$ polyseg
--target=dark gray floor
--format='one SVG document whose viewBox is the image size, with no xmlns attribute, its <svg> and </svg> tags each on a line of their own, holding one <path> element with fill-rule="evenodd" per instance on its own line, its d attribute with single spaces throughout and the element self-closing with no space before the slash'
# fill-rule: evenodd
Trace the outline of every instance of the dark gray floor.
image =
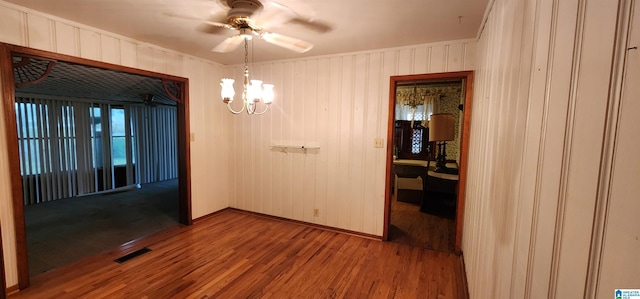
<svg viewBox="0 0 640 299">
<path fill-rule="evenodd" d="M 29 271 L 32 276 L 101 252 L 114 248 L 127 242 L 164 229 L 178 225 L 178 179 L 142 185 L 142 188 L 123 192 L 101 195 L 95 195 L 65 199 L 25 207 L 25 213 L 29 266 Z"/>
</svg>

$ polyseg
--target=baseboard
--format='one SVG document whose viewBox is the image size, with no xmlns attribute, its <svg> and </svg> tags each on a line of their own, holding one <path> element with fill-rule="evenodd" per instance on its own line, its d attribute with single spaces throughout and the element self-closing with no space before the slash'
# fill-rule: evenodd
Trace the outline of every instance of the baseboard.
<svg viewBox="0 0 640 299">
<path fill-rule="evenodd" d="M 458 293 L 460 294 L 460 298 L 462 298 L 466 299 L 470 298 L 467 279 L 465 262 L 464 259 L 462 252 L 460 252 L 459 256 L 458 254 L 460 265 L 459 264 L 460 269 L 460 273 L 457 284 L 458 286 Z"/>
<path fill-rule="evenodd" d="M 238 212 L 272 219 L 282 221 L 288 222 L 310 227 L 343 234 L 351 235 L 364 238 L 375 240 L 382 241 L 382 236 L 373 235 L 349 230 L 332 227 L 329 226 L 312 223 L 276 216 L 255 212 L 243 210 L 235 208 L 228 208 L 224 210 L 234 211 Z"/>
<path fill-rule="evenodd" d="M 232 208 L 227 207 L 222 209 L 211 213 L 197 218 L 192 220 L 193 224 L 197 223 L 195 222 L 200 222 L 209 218 L 217 215 L 223 212 L 227 211 Z"/>
<path fill-rule="evenodd" d="M 6 291 L 7 296 L 9 296 L 19 292 L 20 290 L 18 285 L 17 284 L 6 288 L 5 293 Z"/>
</svg>

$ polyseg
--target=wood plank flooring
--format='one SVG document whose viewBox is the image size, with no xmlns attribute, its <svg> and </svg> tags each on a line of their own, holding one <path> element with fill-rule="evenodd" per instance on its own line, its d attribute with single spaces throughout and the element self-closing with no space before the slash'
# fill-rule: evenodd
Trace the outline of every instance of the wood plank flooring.
<svg viewBox="0 0 640 299">
<path fill-rule="evenodd" d="M 395 195 L 392 198 L 389 237 L 389 241 L 446 252 L 453 252 L 455 239 L 455 220 L 422 212 L 420 210 L 420 199 L 418 198 L 417 203 L 413 203 L 398 201 Z"/>
<path fill-rule="evenodd" d="M 226 210 L 191 225 L 172 228 L 121 247 L 32 278 L 32 287 L 12 295 L 8 298 L 466 298 L 460 257 L 454 255 L 401 244 L 379 241 L 232 210 Z M 146 245 L 151 251 L 121 264 L 112 261 Z"/>
</svg>

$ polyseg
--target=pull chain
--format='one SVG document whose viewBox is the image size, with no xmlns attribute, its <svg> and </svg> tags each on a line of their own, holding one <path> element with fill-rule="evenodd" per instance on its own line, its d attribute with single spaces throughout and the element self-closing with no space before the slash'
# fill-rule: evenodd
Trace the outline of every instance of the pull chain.
<svg viewBox="0 0 640 299">
<path fill-rule="evenodd" d="M 249 69 L 248 68 L 248 42 L 246 38 L 244 40 L 244 44 L 245 56 L 244 58 L 245 70 Z"/>
<path fill-rule="evenodd" d="M 244 48 L 245 52 L 244 61 L 244 86 L 243 95 L 244 99 L 247 99 L 248 93 L 247 95 L 247 90 L 249 86 L 249 79 L 248 60 L 248 42 L 246 38 L 244 40 Z"/>
</svg>

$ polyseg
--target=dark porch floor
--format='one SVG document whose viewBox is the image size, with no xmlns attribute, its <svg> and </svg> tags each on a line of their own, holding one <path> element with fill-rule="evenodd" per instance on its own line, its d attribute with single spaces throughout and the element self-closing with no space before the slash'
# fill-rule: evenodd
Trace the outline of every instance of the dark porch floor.
<svg viewBox="0 0 640 299">
<path fill-rule="evenodd" d="M 179 224 L 178 219 L 178 179 L 141 185 L 143 188 L 116 193 L 69 198 L 35 205 L 25 206 L 25 218 L 27 234 L 27 243 L 30 275 L 33 276 L 52 269 L 113 248 L 132 240 Z"/>
</svg>

